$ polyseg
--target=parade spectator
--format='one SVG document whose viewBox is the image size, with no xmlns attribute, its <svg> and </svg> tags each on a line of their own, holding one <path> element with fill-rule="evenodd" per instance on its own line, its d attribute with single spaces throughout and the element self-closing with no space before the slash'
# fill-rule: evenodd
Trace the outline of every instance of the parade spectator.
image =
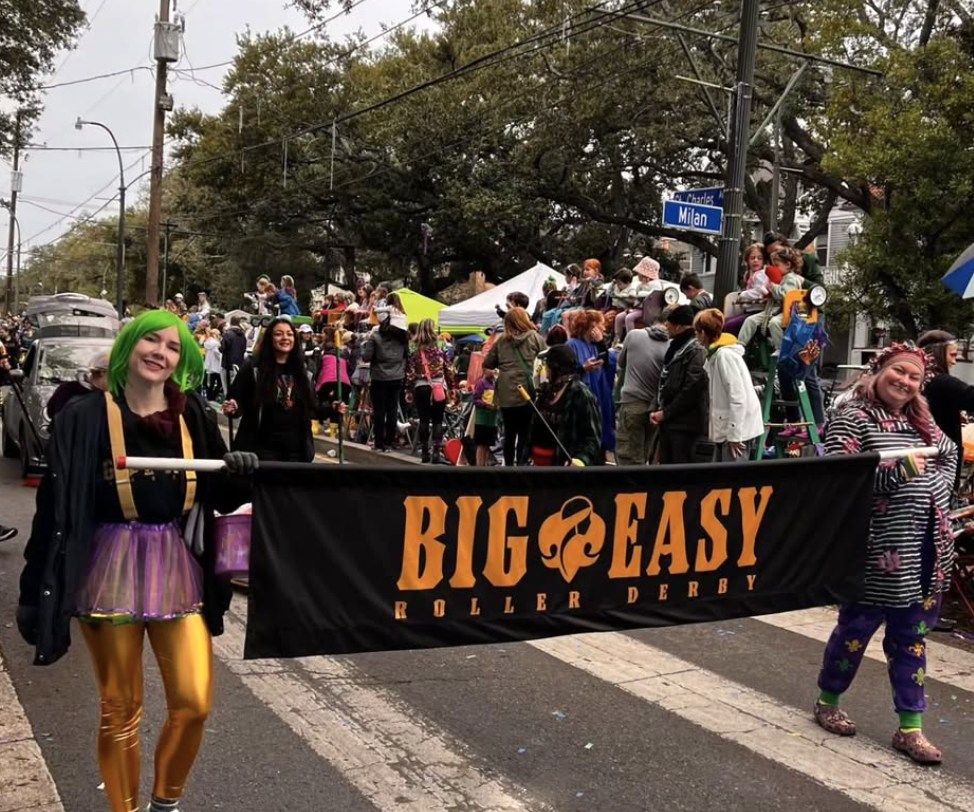
<svg viewBox="0 0 974 812">
<path fill-rule="evenodd" d="M 665 327 L 672 340 L 664 356 L 664 364 L 660 375 L 659 408 L 649 416 L 658 431 L 659 463 L 664 464 L 692 463 L 697 442 L 707 433 L 709 416 L 709 399 L 707 376 L 705 369 L 706 351 L 695 339 L 693 324 L 694 312 L 690 305 L 680 305 L 673 308 L 665 318 Z"/>
<path fill-rule="evenodd" d="M 189 331 L 178 318 L 161 309 L 145 312 L 124 327 L 112 348 L 109 373 L 109 396 L 86 398 L 58 416 L 48 448 L 49 469 L 38 491 L 37 510 L 26 550 L 17 617 L 18 628 L 26 641 L 36 647 L 36 663 L 51 664 L 67 652 L 73 616 L 90 651 L 101 702 L 98 754 L 106 798 L 113 810 L 139 810 L 140 728 L 143 700 L 143 641 L 147 635 L 162 676 L 168 712 L 155 753 L 151 810 L 176 808 L 202 740 L 213 691 L 211 635 L 223 633 L 223 615 L 229 605 L 230 589 L 215 573 L 210 520 L 206 520 L 200 533 L 183 538 L 183 517 L 197 505 L 230 513 L 240 502 L 226 474 L 158 472 L 151 476 L 118 472 L 114 461 L 120 456 L 224 458 L 235 471 L 253 471 L 253 458 L 229 454 L 205 405 L 194 393 L 203 378 L 203 361 Z"/>
<path fill-rule="evenodd" d="M 229 326 L 223 332 L 221 342 L 222 367 L 226 374 L 226 387 L 227 389 L 245 360 L 247 347 L 247 337 L 241 326 L 241 318 L 238 314 L 230 318 Z"/>
<path fill-rule="evenodd" d="M 46 408 L 49 419 L 53 421 L 56 415 L 72 400 L 95 391 L 104 392 L 107 388 L 107 380 L 109 356 L 107 352 L 100 352 L 92 358 L 86 371 L 78 380 L 62 382 L 55 390 L 48 401 Z"/>
<path fill-rule="evenodd" d="M 549 349 L 545 357 L 549 380 L 539 390 L 536 405 L 542 419 L 534 414 L 531 427 L 531 458 L 534 466 L 601 465 L 604 460 L 602 445 L 602 420 L 597 402 L 590 390 L 579 378 L 581 370 L 571 347 L 567 345 L 558 345 Z"/>
<path fill-rule="evenodd" d="M 615 274 L 608 290 L 608 305 L 610 309 L 619 312 L 627 309 L 635 292 L 633 286 L 634 274 L 629 268 L 620 268 Z"/>
<path fill-rule="evenodd" d="M 760 330 L 766 330 L 775 348 L 780 348 L 783 331 L 781 325 L 781 314 L 784 297 L 788 292 L 801 289 L 804 281 L 800 274 L 803 260 L 801 254 L 793 248 L 783 247 L 775 252 L 771 257 L 771 263 L 781 274 L 781 283 L 774 283 L 770 278 L 766 289 L 768 294 L 767 302 L 763 310 L 746 318 L 740 329 L 738 340 L 746 347 Z"/>
<path fill-rule="evenodd" d="M 614 322 L 614 336 L 617 343 L 621 343 L 630 330 L 635 329 L 637 322 L 643 318 L 642 301 L 652 292 L 659 289 L 661 285 L 659 278 L 660 264 L 654 259 L 650 257 L 643 257 L 633 269 L 634 281 L 631 290 L 631 303 L 625 310 L 616 315 Z"/>
<path fill-rule="evenodd" d="M 439 464 L 442 460 L 443 420 L 450 392 L 454 387 L 453 371 L 444 352 L 439 346 L 434 322 L 427 317 L 418 324 L 414 348 L 409 357 L 406 367 L 406 397 L 416 408 L 419 419 L 419 440 L 422 463 Z"/>
<path fill-rule="evenodd" d="M 211 311 L 211 305 L 208 299 L 207 293 L 204 291 L 200 291 L 197 296 L 197 311 L 199 314 L 201 319 L 208 319 Z"/>
<path fill-rule="evenodd" d="M 221 348 L 221 338 L 218 330 L 212 329 L 207 331 L 202 345 L 204 350 L 205 388 L 207 401 L 216 402 L 222 401 L 223 393 L 222 379 L 223 363 Z"/>
<path fill-rule="evenodd" d="M 185 316 L 187 313 L 187 307 L 185 303 L 183 293 L 177 292 L 174 296 L 174 302 L 177 311 L 180 316 Z"/>
<path fill-rule="evenodd" d="M 577 287 L 572 293 L 570 303 L 574 306 L 591 309 L 596 307 L 605 282 L 602 272 L 602 265 L 598 259 L 591 258 L 584 261 L 582 271 L 582 277 Z"/>
<path fill-rule="evenodd" d="M 665 354 L 671 339 L 663 324 L 655 324 L 646 328 L 633 330 L 627 334 L 618 359 L 617 387 L 618 395 L 616 450 L 616 459 L 619 465 L 644 465 L 648 462 L 653 445 L 656 428 L 650 419 L 650 414 L 658 408 L 659 382 Z"/>
<path fill-rule="evenodd" d="M 569 323 L 570 338 L 567 344 L 575 354 L 577 362 L 582 372 L 582 381 L 589 388 L 599 405 L 602 422 L 601 443 L 604 452 L 615 453 L 615 410 L 612 394 L 615 371 L 615 364 L 605 345 L 604 322 L 601 312 L 594 310 L 586 310 L 575 313 Z"/>
<path fill-rule="evenodd" d="M 762 243 L 754 243 L 747 248 L 744 255 L 746 269 L 742 290 L 737 293 L 734 301 L 737 313 L 725 320 L 725 332 L 738 335 L 743 323 L 748 316 L 762 311 L 769 298 L 769 283 L 780 284 L 782 277 L 781 269 L 776 266 L 766 264 L 764 249 Z"/>
<path fill-rule="evenodd" d="M 548 348 L 567 343 L 569 339 L 567 331 L 562 325 L 554 325 L 548 332 L 544 339 L 545 343 Z M 533 381 L 536 389 L 547 380 L 547 365 L 544 360 L 545 350 L 535 358 L 533 366 Z"/>
<path fill-rule="evenodd" d="M 925 351 L 910 344 L 896 343 L 872 359 L 870 373 L 857 384 L 854 397 L 843 404 L 829 424 L 826 440 L 827 454 L 869 453 L 899 451 L 935 446 L 939 454 L 926 458 L 912 453 L 898 459 L 880 461 L 876 470 L 870 530 L 865 558 L 864 590 L 860 601 L 840 607 L 838 621 L 826 647 L 818 683 L 821 693 L 814 707 L 814 718 L 825 730 L 838 735 L 855 735 L 856 725 L 838 703 L 852 683 L 873 633 L 885 622 L 884 650 L 899 724 L 891 745 L 921 764 L 939 764 L 943 754 L 923 735 L 922 721 L 925 708 L 926 636 L 937 624 L 942 597 L 950 587 L 954 545 L 948 514 L 957 461 L 956 445 L 937 427 L 920 389 L 936 367 Z"/>
<path fill-rule="evenodd" d="M 406 360 L 408 353 L 408 335 L 405 315 L 398 310 L 386 309 L 378 326 L 368 336 L 363 347 L 362 360 L 370 365 L 370 391 L 373 413 L 374 446 L 376 451 L 384 452 L 395 448 L 397 434 L 397 420 L 400 395 L 405 375 Z"/>
<path fill-rule="evenodd" d="M 255 346 L 253 356 L 245 361 L 232 385 L 223 409 L 226 415 L 241 418 L 233 446 L 235 451 L 253 452 L 262 460 L 309 462 L 315 458 L 311 422 L 318 417 L 317 403 L 305 370 L 304 358 L 298 342 L 294 326 L 287 318 L 279 317 L 271 321 Z"/>
<path fill-rule="evenodd" d="M 281 276 L 280 286 L 277 291 L 268 297 L 268 301 L 277 304 L 279 315 L 293 317 L 302 315 L 298 303 L 298 295 L 294 283 L 294 278 L 288 275 Z"/>
<path fill-rule="evenodd" d="M 680 281 L 679 286 L 681 292 L 690 300 L 690 304 L 694 311 L 698 313 L 706 309 L 713 307 L 713 296 L 703 288 L 700 278 L 697 274 L 692 272 L 684 274 Z"/>
<path fill-rule="evenodd" d="M 475 385 L 473 390 L 474 416 L 474 428 L 473 439 L 475 450 L 475 466 L 484 467 L 490 464 L 491 452 L 497 441 L 497 407 L 495 401 L 495 381 L 498 372 L 494 369 L 485 369 L 482 376 Z"/>
<path fill-rule="evenodd" d="M 271 309 L 272 301 L 276 293 L 276 289 L 266 275 L 261 275 L 256 281 L 255 285 L 256 289 L 256 293 L 245 293 L 243 296 L 253 303 L 256 309 L 257 315 L 261 316 L 271 314 Z"/>
<path fill-rule="evenodd" d="M 704 366 L 709 382 L 709 439 L 715 444 L 714 459 L 718 462 L 746 460 L 754 448 L 755 442 L 764 431 L 762 410 L 744 359 L 744 349 L 733 335 L 721 332 L 724 322 L 723 313 L 714 307 L 699 312 L 693 321 L 697 339 L 706 350 L 707 358 Z"/>
<path fill-rule="evenodd" d="M 809 251 L 798 252 L 802 260 L 801 264 L 802 274 L 806 287 L 825 284 L 824 276 L 819 263 L 817 253 L 812 246 Z M 775 232 L 767 232 L 763 238 L 766 261 L 771 265 L 773 255 L 783 248 L 793 248 L 792 243 L 782 234 Z"/>
<path fill-rule="evenodd" d="M 526 462 L 527 446 L 531 420 L 531 408 L 519 394 L 518 387 L 525 387 L 533 397 L 534 388 L 532 366 L 535 358 L 545 347 L 544 341 L 525 309 L 514 306 L 504 317 L 504 332 L 489 349 L 484 360 L 484 368 L 498 369 L 495 400 L 501 412 L 504 429 L 504 460 L 506 467 Z"/>
<path fill-rule="evenodd" d="M 319 359 L 315 375 L 315 389 L 319 405 L 319 412 L 322 419 L 340 426 L 343 415 L 347 412 L 347 405 L 351 399 L 352 387 L 348 350 L 343 342 L 340 350 L 337 342 L 345 337 L 340 332 L 341 328 L 333 325 L 325 328 L 321 335 L 322 345 L 315 351 Z"/>
<path fill-rule="evenodd" d="M 951 371 L 956 364 L 958 354 L 957 339 L 947 331 L 931 330 L 920 336 L 916 344 L 932 357 L 934 375 L 924 388 L 923 393 L 927 400 L 933 417 L 941 431 L 954 442 L 958 449 L 958 465 L 955 488 L 959 485 L 960 472 L 963 459 L 962 412 L 974 414 L 974 387 L 952 376 Z"/>
</svg>

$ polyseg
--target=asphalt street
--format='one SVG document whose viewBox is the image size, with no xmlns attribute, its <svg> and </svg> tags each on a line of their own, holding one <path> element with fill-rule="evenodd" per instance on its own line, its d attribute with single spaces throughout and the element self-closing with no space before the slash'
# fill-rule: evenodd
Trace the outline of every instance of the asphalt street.
<svg viewBox="0 0 974 812">
<path fill-rule="evenodd" d="M 895 722 L 879 640 L 875 640 L 845 706 L 860 725 L 854 739 L 831 738 L 810 721 L 816 675 L 832 613 L 826 609 L 730 622 L 614 634 L 580 635 L 529 643 L 279 661 L 242 661 L 245 598 L 236 598 L 224 634 L 215 640 L 217 696 L 202 750 L 184 800 L 182 810 L 526 809 L 579 810 L 708 809 L 974 809 L 974 652 L 956 647 L 951 637 L 931 637 L 926 732 L 946 753 L 943 767 L 922 769 L 888 748 Z M 105 809 L 95 757 L 97 701 L 86 650 L 78 638 L 68 655 L 52 667 L 36 668 L 13 623 L 19 572 L 37 491 L 22 485 L 13 461 L 0 462 L 0 523 L 19 527 L 20 536 L 0 548 L 0 811 Z M 164 715 L 162 690 L 151 654 L 147 653 L 147 704 L 143 732 L 144 789 L 151 780 L 152 745 Z"/>
</svg>

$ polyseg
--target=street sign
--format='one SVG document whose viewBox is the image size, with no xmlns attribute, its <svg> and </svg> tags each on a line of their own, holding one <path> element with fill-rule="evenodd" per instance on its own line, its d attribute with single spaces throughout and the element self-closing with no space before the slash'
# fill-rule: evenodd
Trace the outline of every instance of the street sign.
<svg viewBox="0 0 974 812">
<path fill-rule="evenodd" d="M 663 225 L 677 229 L 710 234 L 721 234 L 723 208 L 708 205 L 704 205 L 676 200 L 666 200 L 663 206 Z"/>
<path fill-rule="evenodd" d="M 708 188 L 694 189 L 686 190 L 674 193 L 673 198 L 674 200 L 722 208 L 724 200 L 724 187 L 710 187 Z"/>
</svg>

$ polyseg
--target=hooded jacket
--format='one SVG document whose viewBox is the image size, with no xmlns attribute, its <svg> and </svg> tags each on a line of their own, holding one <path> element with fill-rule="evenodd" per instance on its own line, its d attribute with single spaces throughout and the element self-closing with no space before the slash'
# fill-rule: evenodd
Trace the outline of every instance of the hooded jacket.
<svg viewBox="0 0 974 812">
<path fill-rule="evenodd" d="M 484 360 L 484 368 L 499 370 L 495 391 L 495 402 L 499 408 L 511 408 L 526 405 L 518 390 L 518 386 L 524 386 L 530 390 L 533 386 L 533 363 L 538 354 L 545 349 L 545 343 L 538 331 L 532 330 L 520 335 L 512 337 L 505 334 L 491 347 Z"/>
<path fill-rule="evenodd" d="M 406 363 L 408 348 L 408 342 L 398 340 L 394 332 L 399 328 L 389 327 L 384 330 L 380 328 L 374 329 L 367 338 L 363 348 L 362 361 L 370 363 L 370 375 L 372 381 L 387 382 L 402 381 L 406 373 Z"/>
<path fill-rule="evenodd" d="M 618 367 L 624 371 L 619 397 L 620 403 L 641 402 L 655 406 L 659 393 L 659 383 L 664 357 L 670 341 L 669 335 L 663 327 L 656 325 L 645 329 L 630 331 L 626 336 L 619 358 Z"/>
<path fill-rule="evenodd" d="M 709 379 L 710 410 L 709 415 L 709 439 L 715 443 L 744 442 L 760 436 L 764 430 L 761 406 L 744 359 L 744 347 L 738 343 L 735 336 L 724 333 L 707 349 L 708 357 L 704 365 Z"/>
</svg>

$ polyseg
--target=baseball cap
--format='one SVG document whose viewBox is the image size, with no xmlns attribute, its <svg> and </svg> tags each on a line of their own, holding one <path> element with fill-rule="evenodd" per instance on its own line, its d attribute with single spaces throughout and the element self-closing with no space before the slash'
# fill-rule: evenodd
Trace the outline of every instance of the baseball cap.
<svg viewBox="0 0 974 812">
<path fill-rule="evenodd" d="M 307 324 L 303 324 L 298 327 L 298 332 L 303 333 L 313 333 L 313 328 Z"/>
</svg>

